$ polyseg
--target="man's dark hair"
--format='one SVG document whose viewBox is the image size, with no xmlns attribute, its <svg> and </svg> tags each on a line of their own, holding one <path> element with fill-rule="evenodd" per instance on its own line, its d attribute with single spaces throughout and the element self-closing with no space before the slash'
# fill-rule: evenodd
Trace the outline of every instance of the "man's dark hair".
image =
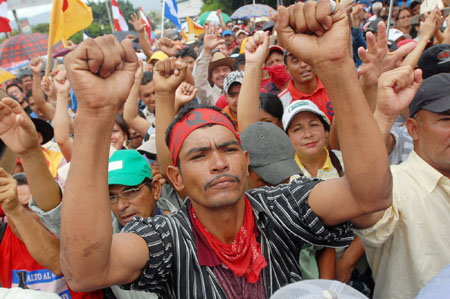
<svg viewBox="0 0 450 299">
<path fill-rule="evenodd" d="M 141 80 L 141 85 L 145 85 L 151 82 L 152 80 L 153 82 L 153 73 L 149 71 L 147 71 L 143 73 L 143 76 Z"/>
<path fill-rule="evenodd" d="M 194 49 L 188 46 L 189 47 L 185 47 L 179 50 L 176 56 L 177 58 L 181 57 L 182 58 L 189 56 L 196 60 L 197 58 L 197 54 Z"/>
<path fill-rule="evenodd" d="M 17 173 L 13 175 L 13 178 L 17 181 L 17 185 L 28 185 L 26 174 L 23 172 L 19 172 L 21 173 Z"/>
<path fill-rule="evenodd" d="M 179 109 L 178 113 L 175 118 L 168 127 L 166 131 L 165 138 L 166 145 L 169 146 L 169 139 L 172 131 L 175 125 L 180 121 L 190 112 L 195 109 L 202 108 L 206 108 L 214 110 L 221 113 L 227 117 L 233 125 L 235 127 L 234 123 L 228 115 L 223 113 L 221 109 L 215 106 L 211 106 L 202 104 L 198 104 L 194 103 L 190 103 L 186 104 Z M 177 163 L 179 169 L 180 167 L 179 159 Z M 210 126 L 213 124 L 207 124 L 204 126 Z"/>
<path fill-rule="evenodd" d="M 115 122 L 127 136 L 127 140 L 130 140 L 130 135 L 129 131 L 128 126 L 125 121 L 122 115 L 118 114 L 117 113 L 115 120 Z"/>
<path fill-rule="evenodd" d="M 277 96 L 271 93 L 260 93 L 259 99 L 260 103 L 260 107 L 261 109 L 275 117 L 281 121 L 282 121 L 283 113 L 283 106 L 281 102 Z"/>
<path fill-rule="evenodd" d="M 16 83 L 12 83 L 8 85 L 7 85 L 5 90 L 6 90 L 7 93 L 8 91 L 8 89 L 15 86 L 18 87 L 21 92 L 23 92 L 23 88 L 18 84 Z"/>
<path fill-rule="evenodd" d="M 235 70 L 238 70 L 238 67 L 241 65 L 245 65 L 245 56 L 244 54 L 240 54 L 235 60 L 234 67 Z"/>
<path fill-rule="evenodd" d="M 26 77 L 31 77 L 32 79 L 32 73 L 30 72 L 25 72 L 21 74 L 19 78 L 19 82 L 22 83 L 23 79 Z"/>
<path fill-rule="evenodd" d="M 29 92 L 28 90 L 25 96 L 24 99 L 26 102 L 29 102 L 29 98 L 32 97 L 32 91 L 30 88 Z"/>
</svg>

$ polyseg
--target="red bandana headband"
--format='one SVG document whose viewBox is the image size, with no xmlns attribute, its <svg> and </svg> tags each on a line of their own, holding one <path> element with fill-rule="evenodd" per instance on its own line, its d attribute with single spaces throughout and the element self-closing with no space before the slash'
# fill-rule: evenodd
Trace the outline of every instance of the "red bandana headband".
<svg viewBox="0 0 450 299">
<path fill-rule="evenodd" d="M 173 164 L 175 166 L 177 166 L 177 162 L 180 149 L 185 139 L 195 130 L 206 125 L 211 124 L 221 125 L 227 128 L 232 131 L 240 143 L 239 136 L 232 122 L 222 113 L 212 109 L 206 108 L 199 108 L 193 110 L 186 114 L 184 118 L 175 124 L 170 135 L 169 140 L 169 149 L 171 153 Z"/>
</svg>

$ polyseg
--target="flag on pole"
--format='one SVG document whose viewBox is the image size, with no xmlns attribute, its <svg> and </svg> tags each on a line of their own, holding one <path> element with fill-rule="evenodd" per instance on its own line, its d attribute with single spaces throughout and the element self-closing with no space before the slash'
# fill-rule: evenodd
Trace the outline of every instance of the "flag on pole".
<svg viewBox="0 0 450 299">
<path fill-rule="evenodd" d="M 177 4 L 175 0 L 165 0 L 164 14 L 164 17 L 169 19 L 177 28 L 179 30 L 181 29 L 181 25 L 178 16 L 178 11 Z"/>
<path fill-rule="evenodd" d="M 188 33 L 193 34 L 199 35 L 204 33 L 204 27 L 196 23 L 189 17 L 186 18 L 186 19 L 188 27 Z"/>
<path fill-rule="evenodd" d="M 7 15 L 8 10 L 7 5 L 7 0 L 0 0 L 0 32 L 11 32 L 11 28 L 9 24 L 10 22 Z"/>
<path fill-rule="evenodd" d="M 147 32 L 148 39 L 151 45 L 152 40 L 151 35 L 151 24 L 144 12 L 141 6 L 139 6 L 139 12 L 140 16 L 145 28 L 146 34 Z"/>
<path fill-rule="evenodd" d="M 67 46 L 66 41 L 77 32 L 86 28 L 92 23 L 93 19 L 91 8 L 85 4 L 84 4 L 82 0 L 53 0 L 53 6 L 51 12 L 49 34 L 49 50 L 54 45 L 60 41 L 62 41 L 64 46 Z"/>
<path fill-rule="evenodd" d="M 118 32 L 123 31 L 129 31 L 128 26 L 123 16 L 122 12 L 118 3 L 116 0 L 111 0 L 112 10 L 113 19 L 114 23 L 115 30 Z"/>
<path fill-rule="evenodd" d="M 83 40 L 86 40 L 87 38 L 91 38 L 90 37 L 85 29 L 84 31 L 83 29 Z"/>
</svg>

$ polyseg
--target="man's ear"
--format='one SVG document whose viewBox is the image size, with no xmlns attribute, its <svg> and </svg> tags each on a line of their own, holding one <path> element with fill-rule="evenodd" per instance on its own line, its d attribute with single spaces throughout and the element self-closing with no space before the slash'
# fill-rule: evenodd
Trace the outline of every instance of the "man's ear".
<svg viewBox="0 0 450 299">
<path fill-rule="evenodd" d="M 152 194 L 155 201 L 158 200 L 161 194 L 161 183 L 159 179 L 153 179 L 152 184 Z"/>
<path fill-rule="evenodd" d="M 167 176 L 171 182 L 176 191 L 180 192 L 184 190 L 184 182 L 179 169 L 180 168 L 170 165 L 167 168 Z"/>
<path fill-rule="evenodd" d="M 419 133 L 418 134 L 419 129 L 419 125 L 417 120 L 413 118 L 408 118 L 406 122 L 406 125 L 408 132 L 414 141 L 417 141 Z"/>
<path fill-rule="evenodd" d="M 248 168 L 249 170 L 249 166 L 250 160 L 249 155 L 247 151 L 243 151 L 245 156 L 246 162 L 246 176 L 248 177 L 250 174 Z"/>
</svg>

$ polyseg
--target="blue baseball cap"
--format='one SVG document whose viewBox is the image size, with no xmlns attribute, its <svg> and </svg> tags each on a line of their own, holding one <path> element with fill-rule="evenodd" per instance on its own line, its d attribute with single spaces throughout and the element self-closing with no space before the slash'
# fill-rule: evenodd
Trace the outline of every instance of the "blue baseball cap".
<svg viewBox="0 0 450 299">
<path fill-rule="evenodd" d="M 224 32 L 223 30 L 222 37 L 226 37 L 224 36 L 229 35 L 233 36 L 233 32 L 230 30 L 225 30 Z"/>
</svg>

